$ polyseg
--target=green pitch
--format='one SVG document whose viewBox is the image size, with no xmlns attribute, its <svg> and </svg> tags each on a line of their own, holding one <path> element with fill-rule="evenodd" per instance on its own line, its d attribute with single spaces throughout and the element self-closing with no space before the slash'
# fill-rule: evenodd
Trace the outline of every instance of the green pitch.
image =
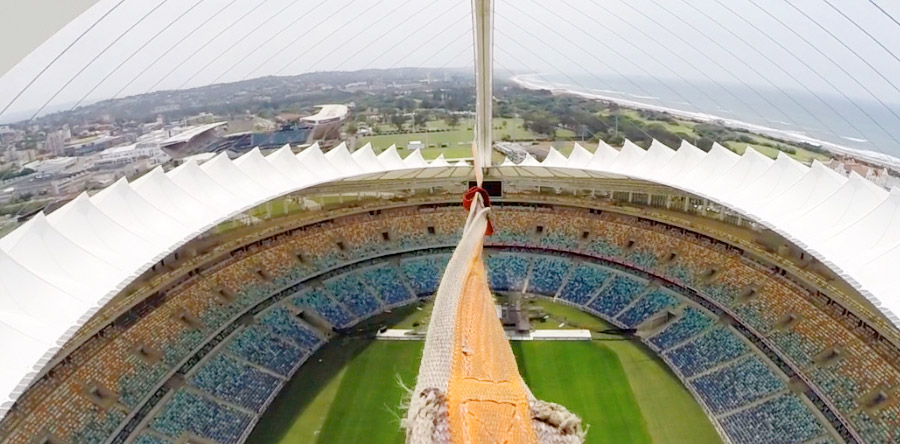
<svg viewBox="0 0 900 444">
<path fill-rule="evenodd" d="M 520 370 L 531 389 L 539 398 L 560 403 L 577 413 L 589 427 L 587 443 L 719 444 L 720 439 L 696 402 L 659 360 L 639 344 L 611 337 L 591 342 L 520 342 L 512 344 Z M 407 392 L 402 386 L 413 386 L 423 346 L 423 342 L 391 342 L 362 339 L 337 339 L 318 353 L 301 369 L 268 410 L 248 440 L 249 444 L 352 443 L 404 443 L 398 420 L 403 414 L 400 407 Z M 557 313 L 571 321 L 582 317 L 562 306 Z M 587 317 L 578 320 L 597 322 L 596 318 Z"/>
</svg>

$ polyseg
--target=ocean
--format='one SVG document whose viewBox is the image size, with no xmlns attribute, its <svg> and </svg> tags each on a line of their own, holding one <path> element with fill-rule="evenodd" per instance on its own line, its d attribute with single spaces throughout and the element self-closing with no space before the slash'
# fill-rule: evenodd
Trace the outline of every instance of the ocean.
<svg viewBox="0 0 900 444">
<path fill-rule="evenodd" d="M 582 74 L 529 74 L 516 76 L 516 80 L 525 86 L 560 90 L 617 101 L 630 106 L 663 110 L 679 115 L 705 120 L 721 120 L 728 124 L 787 139 L 810 142 L 834 150 L 843 151 L 873 160 L 900 165 L 900 104 L 890 104 L 886 107 L 877 101 L 854 98 L 852 102 L 839 95 L 815 94 L 803 91 L 765 87 L 748 87 L 742 84 L 715 83 L 707 81 L 657 80 L 646 77 L 597 76 Z"/>
</svg>

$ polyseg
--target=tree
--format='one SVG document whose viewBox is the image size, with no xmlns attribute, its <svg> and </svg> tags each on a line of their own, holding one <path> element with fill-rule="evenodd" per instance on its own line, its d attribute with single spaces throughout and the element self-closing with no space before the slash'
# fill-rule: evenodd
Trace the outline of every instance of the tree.
<svg viewBox="0 0 900 444">
<path fill-rule="evenodd" d="M 358 131 L 358 127 L 356 123 L 352 123 L 348 125 L 347 129 L 347 133 L 351 135 L 351 136 L 355 136 L 356 135 Z"/>
<path fill-rule="evenodd" d="M 551 138 L 555 138 L 556 129 L 559 122 L 552 116 L 544 112 L 539 112 L 526 116 L 525 121 L 525 128 L 535 133 L 545 135 Z"/>
<path fill-rule="evenodd" d="M 417 128 L 421 128 L 423 126 L 430 120 L 430 116 L 425 113 L 418 113 L 414 114 L 414 124 Z"/>
<path fill-rule="evenodd" d="M 405 123 L 408 121 L 408 117 L 403 114 L 399 113 L 391 116 L 391 123 L 397 127 L 398 131 L 403 131 Z"/>
<path fill-rule="evenodd" d="M 459 124 L 460 123 L 460 119 L 459 115 L 454 113 L 450 113 L 445 120 L 448 125 L 452 128 L 456 128 Z"/>
</svg>

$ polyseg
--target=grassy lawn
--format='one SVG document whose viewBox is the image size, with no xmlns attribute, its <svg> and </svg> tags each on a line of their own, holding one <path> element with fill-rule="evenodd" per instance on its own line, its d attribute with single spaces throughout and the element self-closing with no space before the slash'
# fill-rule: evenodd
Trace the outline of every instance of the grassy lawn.
<svg viewBox="0 0 900 444">
<path fill-rule="evenodd" d="M 515 342 L 513 346 L 522 375 L 533 392 L 539 399 L 562 404 L 582 418 L 583 423 L 589 425 L 587 444 L 615 443 L 650 444 L 652 440 L 639 406 L 630 387 L 627 374 L 613 351 L 598 342 Z"/>
<path fill-rule="evenodd" d="M 669 131 L 676 134 L 681 133 L 686 135 L 690 138 L 696 138 L 698 137 L 693 128 L 695 123 L 689 121 L 674 119 L 674 123 L 643 118 L 637 110 L 625 109 L 620 109 L 618 113 L 629 117 L 635 120 L 648 124 L 659 124 L 665 127 Z M 604 112 L 603 115 L 609 115 L 609 112 Z"/>
<path fill-rule="evenodd" d="M 588 444 L 641 443 L 668 444 L 717 444 L 722 443 L 700 408 L 672 373 L 642 345 L 617 338 L 609 338 L 590 342 L 518 342 L 512 344 L 523 376 L 537 397 L 565 405 L 580 416 L 589 427 Z M 406 391 L 397 379 L 407 386 L 413 386 L 424 342 L 393 342 L 354 338 L 338 338 L 314 355 L 288 384 L 263 417 L 247 442 L 251 444 L 353 443 L 358 442 L 403 444 L 404 437 L 399 425 L 400 407 Z M 534 302 L 552 316 L 543 328 L 554 328 L 561 322 L 576 327 L 597 330 L 608 327 L 604 321 L 570 307 L 557 305 L 545 299 Z M 431 305 L 426 303 L 421 311 L 411 307 L 398 310 L 389 323 L 399 328 L 411 328 L 413 323 L 426 321 Z"/>
<path fill-rule="evenodd" d="M 421 141 L 436 150 L 452 151 L 453 158 L 470 157 L 469 150 L 474 137 L 473 120 L 462 120 L 456 128 L 449 131 L 377 135 L 360 138 L 360 146 L 371 142 L 377 153 L 395 144 L 400 150 L 406 148 L 411 141 Z M 507 136 L 517 139 L 530 139 L 535 138 L 534 134 L 524 129 L 522 119 L 506 119 L 500 118 L 494 120 L 494 139 L 499 140 Z M 431 130 L 450 129 L 443 120 L 429 121 L 426 125 Z M 397 129 L 382 125 L 381 130 L 390 131 Z M 460 149 L 466 150 L 467 155 L 462 155 Z M 451 153 L 444 156 L 450 158 Z M 560 135 L 565 138 L 565 133 Z"/>
<path fill-rule="evenodd" d="M 725 146 L 739 154 L 743 154 L 748 146 L 752 146 L 757 151 L 771 158 L 776 158 L 779 152 L 777 149 L 757 144 L 751 144 L 735 142 L 726 142 Z M 830 159 L 829 155 L 810 151 L 800 147 L 790 146 L 797 151 L 792 157 L 801 162 L 807 163 L 813 160 L 826 161 Z M 752 136 L 762 143 L 771 143 L 783 145 L 783 143 L 774 141 L 757 136 Z"/>
</svg>

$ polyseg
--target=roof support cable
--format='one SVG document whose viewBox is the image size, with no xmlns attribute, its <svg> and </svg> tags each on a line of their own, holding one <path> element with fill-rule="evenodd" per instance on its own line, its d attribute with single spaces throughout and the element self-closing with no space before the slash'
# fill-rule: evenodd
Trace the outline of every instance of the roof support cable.
<svg viewBox="0 0 900 444">
<path fill-rule="evenodd" d="M 763 113 L 736 94 L 732 90 L 710 76 L 705 68 L 701 68 L 682 55 L 677 51 L 670 49 L 665 43 L 660 41 L 646 32 L 639 26 L 635 26 L 631 22 L 622 20 L 616 16 L 621 22 L 626 24 L 632 29 L 657 45 L 665 49 L 699 74 L 706 78 L 709 82 L 716 85 L 723 92 L 750 110 L 762 121 L 768 120 Z M 698 86 L 691 80 L 683 76 L 678 70 L 670 68 L 668 64 L 663 62 L 640 46 L 633 43 L 628 39 L 622 37 L 621 40 L 635 49 L 686 84 L 691 85 L 696 91 L 718 107 L 724 109 L 714 97 Z M 585 11 L 572 5 L 565 0 L 558 0 L 564 5 L 579 13 L 583 17 L 590 18 L 594 16 Z M 595 25 L 605 30 L 611 35 L 616 35 L 615 31 L 605 25 L 602 20 L 591 19 Z M 599 43 L 600 39 L 596 38 L 593 33 L 586 30 L 567 20 L 569 24 Z M 700 112 L 704 114 L 708 112 L 680 95 L 686 103 L 693 105 Z M 609 10 L 604 7 L 597 5 L 607 12 L 613 15 Z M 666 85 L 668 89 L 673 90 L 673 88 L 668 88 L 668 84 L 660 80 L 660 83 Z M 627 55 L 619 54 L 623 58 L 628 59 Z"/>
<path fill-rule="evenodd" d="M 45 101 L 41 107 L 33 114 L 29 120 L 34 120 L 54 99 L 85 71 L 91 66 L 111 48 L 160 8 L 171 0 L 163 0 L 141 17 L 124 31 L 115 38 L 105 47 L 90 60 L 76 73 L 69 78 L 61 87 L 57 89 L 51 97 Z"/>
<path fill-rule="evenodd" d="M 285 32 L 293 27 L 302 20 L 308 17 L 322 6 L 329 2 L 326 0 L 322 0 L 310 9 L 299 15 L 293 20 L 281 28 L 274 34 L 254 48 L 249 54 L 255 54 L 262 48 L 269 46 L 275 39 L 279 37 Z M 246 56 L 235 59 L 237 60 L 227 69 L 222 71 L 212 82 L 212 84 L 217 84 L 237 67 L 243 65 L 246 60 Z"/>
<path fill-rule="evenodd" d="M 269 57 L 247 73 L 240 81 L 248 80 L 257 72 L 271 61 L 302 39 L 314 33 L 319 27 L 328 22 L 333 18 L 347 9 L 360 0 L 352 0 L 340 8 L 334 11 L 323 19 L 318 21 L 314 26 L 308 29 L 303 33 L 299 33 L 299 35 L 287 44 L 283 46 Z M 309 47 L 303 54 L 304 55 L 312 49 L 326 40 L 321 39 Z M 327 35 L 326 38 L 333 36 L 342 29 L 338 28 Z M 359 14 L 346 23 L 350 24 L 363 14 Z M 365 11 L 373 10 L 373 7 L 369 7 Z"/>
<path fill-rule="evenodd" d="M 145 93 L 153 90 L 183 65 L 183 63 L 194 58 L 195 56 L 206 48 L 220 37 L 226 33 L 239 23 L 243 22 L 244 19 L 272 0 L 259 0 L 252 8 L 245 12 L 237 19 L 221 30 L 194 51 L 187 57 L 183 59 L 178 63 L 172 64 L 172 69 L 154 83 Z"/>
<path fill-rule="evenodd" d="M 743 15 L 738 13 L 724 3 L 719 0 L 712 0 L 740 19 L 797 60 L 801 64 L 827 84 L 855 108 L 867 117 L 878 127 L 900 145 L 900 141 L 893 137 L 893 133 L 886 128 L 867 111 L 863 108 L 854 100 L 849 97 L 826 76 L 823 75 L 806 62 L 801 56 L 776 39 L 772 38 L 755 24 L 747 20 Z M 837 66 L 855 82 L 868 92 L 877 101 L 883 106 L 900 121 L 900 116 L 877 96 L 866 87 L 854 76 L 848 72 L 830 57 L 826 55 L 819 50 L 831 63 Z M 808 42 L 805 38 L 801 37 L 802 40 L 817 50 L 815 46 Z M 828 105 L 836 114 L 841 112 Z M 862 134 L 860 130 L 851 124 L 854 129 Z M 807 91 L 815 95 L 815 93 L 807 87 Z M 827 101 L 820 99 L 823 103 L 827 103 Z M 786 3 L 790 4 L 790 0 L 786 0 Z M 793 32 L 799 36 L 796 31 L 790 30 Z M 849 120 L 843 119 L 849 123 Z"/>
<path fill-rule="evenodd" d="M 184 81 L 175 89 L 180 90 L 215 63 L 237 46 L 242 43 L 249 37 L 270 23 L 274 19 L 281 16 L 284 12 L 297 4 L 301 0 L 292 0 L 267 18 L 261 23 L 251 28 L 240 37 L 235 40 L 230 46 L 211 59 L 202 67 Z M 215 82 L 210 83 L 215 85 Z"/>
<path fill-rule="evenodd" d="M 153 42 L 161 35 L 207 0 L 199 0 L 163 27 L 137 49 L 121 62 L 111 71 L 98 82 L 88 91 L 68 110 L 72 111 L 79 107 L 91 94 L 95 92 L 98 87 L 105 84 L 108 79 L 136 56 L 151 43 Z"/>
<path fill-rule="evenodd" d="M 149 64 L 144 69 L 134 76 L 111 97 L 115 100 L 138 79 L 142 77 L 147 72 L 184 42 L 194 36 L 194 34 L 220 15 L 231 6 L 239 0 L 232 0 L 226 4 L 195 27 L 191 31 L 176 42 L 167 49 Z M 145 93 L 150 91 L 148 89 Z"/>
<path fill-rule="evenodd" d="M 100 23 L 105 20 L 108 16 L 119 8 L 126 0 L 119 0 L 116 4 L 102 15 L 60 52 L 29 81 L 4 107 L 0 112 L 0 116 L 6 113 L 11 106 L 29 89 L 34 85 L 36 81 L 42 77 L 50 67 L 54 65 L 57 61 L 79 42 L 82 38 L 88 34 Z"/>
<path fill-rule="evenodd" d="M 754 52 L 765 59 L 786 76 L 795 80 L 796 83 L 828 108 L 859 135 L 865 138 L 865 133 L 846 117 L 844 113 L 837 109 L 809 87 L 806 83 L 799 80 L 769 55 L 758 49 L 744 38 L 729 28 L 723 25 L 703 11 L 687 1 L 681 0 L 681 2 L 702 15 L 749 48 Z M 830 125 L 826 125 L 819 117 L 812 113 L 794 97 L 788 93 L 781 87 L 764 76 L 764 78 L 796 105 L 807 111 L 824 128 L 830 129 Z M 900 146 L 900 141 L 873 118 L 873 122 Z M 678 17 L 668 9 L 660 4 L 659 0 L 648 0 L 661 8 Z M 751 65 L 744 62 L 749 68 L 760 74 L 759 70 Z M 715 39 L 710 39 L 718 46 L 724 49 L 721 43 Z M 686 25 L 696 30 L 696 26 L 692 23 L 686 21 Z M 744 21 L 742 15 L 732 12 Z M 798 57 L 798 62 L 808 65 Z M 882 150 L 875 146 L 876 150 L 884 154 Z M 841 136 L 832 131 L 836 138 Z M 815 75 L 821 75 L 813 69 Z M 720 4 L 719 0 L 713 0 Z M 851 102 L 857 107 L 857 103 Z M 760 30 L 761 34 L 766 34 Z"/>
</svg>

